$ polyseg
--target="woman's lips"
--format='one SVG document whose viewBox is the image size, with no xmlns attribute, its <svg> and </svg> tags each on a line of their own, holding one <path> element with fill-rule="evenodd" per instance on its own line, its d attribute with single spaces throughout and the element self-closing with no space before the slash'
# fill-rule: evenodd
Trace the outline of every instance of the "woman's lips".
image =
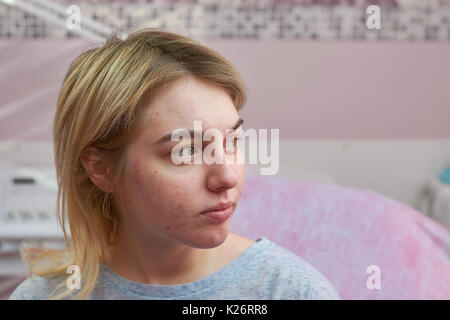
<svg viewBox="0 0 450 320">
<path fill-rule="evenodd" d="M 216 210 L 206 211 L 201 214 L 203 216 L 211 221 L 218 222 L 220 223 L 225 221 L 229 219 L 233 212 L 233 207 L 232 203 L 225 205 L 224 208 L 220 210 Z"/>
</svg>

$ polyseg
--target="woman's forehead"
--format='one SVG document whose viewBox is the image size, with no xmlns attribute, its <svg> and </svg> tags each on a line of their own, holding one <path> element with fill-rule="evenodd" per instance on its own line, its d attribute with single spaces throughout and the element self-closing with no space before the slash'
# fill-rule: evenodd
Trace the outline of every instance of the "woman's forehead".
<svg viewBox="0 0 450 320">
<path fill-rule="evenodd" d="M 196 121 L 201 123 L 203 129 L 215 128 L 220 129 L 232 128 L 239 118 L 238 113 L 228 93 L 223 89 L 213 85 L 192 78 L 188 80 L 179 81 L 157 97 L 148 107 L 147 111 L 146 128 L 156 134 L 165 134 L 176 129 L 185 128 L 189 130 L 193 130 Z"/>
</svg>

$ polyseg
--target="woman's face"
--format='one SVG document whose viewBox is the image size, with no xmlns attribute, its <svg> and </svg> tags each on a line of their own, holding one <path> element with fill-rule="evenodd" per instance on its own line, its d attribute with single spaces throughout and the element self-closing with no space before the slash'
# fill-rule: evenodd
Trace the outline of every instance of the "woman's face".
<svg viewBox="0 0 450 320">
<path fill-rule="evenodd" d="M 172 150 L 180 141 L 157 142 L 162 137 L 172 133 L 174 129 L 184 128 L 188 130 L 194 130 L 194 121 L 202 121 L 202 131 L 212 128 L 219 129 L 223 135 L 223 143 L 213 144 L 223 149 L 215 150 L 225 157 L 230 157 L 230 150 L 225 150 L 226 129 L 233 129 L 240 117 L 228 93 L 223 89 L 193 77 L 184 77 L 163 91 L 146 107 L 142 124 L 143 128 L 128 146 L 127 155 L 128 192 L 125 194 L 119 190 L 119 201 L 122 206 L 120 230 L 124 228 L 135 236 L 163 245 L 178 243 L 197 248 L 211 248 L 222 244 L 228 236 L 230 218 L 223 222 L 218 222 L 205 217 L 202 212 L 219 203 L 231 201 L 233 205 L 233 214 L 241 194 L 244 181 L 245 165 L 237 161 L 218 164 L 206 164 L 204 160 L 199 164 L 176 164 L 171 158 Z M 183 140 L 179 146 L 185 146 L 183 160 L 197 150 L 190 148 L 192 142 Z M 228 136 L 237 137 L 242 133 L 242 126 Z M 237 147 L 233 152 L 237 159 L 244 157 Z M 203 142 L 203 150 L 210 141 Z"/>
</svg>

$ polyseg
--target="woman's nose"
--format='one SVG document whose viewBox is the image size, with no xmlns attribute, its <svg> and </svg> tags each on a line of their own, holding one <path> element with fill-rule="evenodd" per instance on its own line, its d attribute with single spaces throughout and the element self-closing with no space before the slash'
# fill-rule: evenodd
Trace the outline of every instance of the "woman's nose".
<svg viewBox="0 0 450 320">
<path fill-rule="evenodd" d="M 230 160 L 223 147 L 216 148 L 214 151 L 218 153 L 215 158 L 215 162 L 209 164 L 205 164 L 207 168 L 208 172 L 208 176 L 207 183 L 209 189 L 215 191 L 223 189 L 230 189 L 234 187 L 238 184 L 238 170 L 237 166 L 235 162 Z"/>
</svg>

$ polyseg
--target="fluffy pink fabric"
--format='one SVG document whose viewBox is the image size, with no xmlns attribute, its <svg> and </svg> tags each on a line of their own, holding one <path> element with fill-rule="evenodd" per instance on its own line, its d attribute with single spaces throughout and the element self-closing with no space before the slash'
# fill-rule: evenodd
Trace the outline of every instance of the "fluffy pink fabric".
<svg viewBox="0 0 450 320">
<path fill-rule="evenodd" d="M 243 194 L 230 226 L 232 232 L 254 239 L 263 236 L 297 254 L 316 268 L 327 277 L 337 290 L 342 299 L 450 299 L 450 231 L 409 206 L 371 191 L 339 186 L 311 183 L 277 178 L 272 176 L 260 176 L 247 174 Z M 380 266 L 381 276 L 381 290 L 367 288 L 367 279 L 372 275 L 367 273 L 367 268 L 370 264 Z"/>
</svg>

